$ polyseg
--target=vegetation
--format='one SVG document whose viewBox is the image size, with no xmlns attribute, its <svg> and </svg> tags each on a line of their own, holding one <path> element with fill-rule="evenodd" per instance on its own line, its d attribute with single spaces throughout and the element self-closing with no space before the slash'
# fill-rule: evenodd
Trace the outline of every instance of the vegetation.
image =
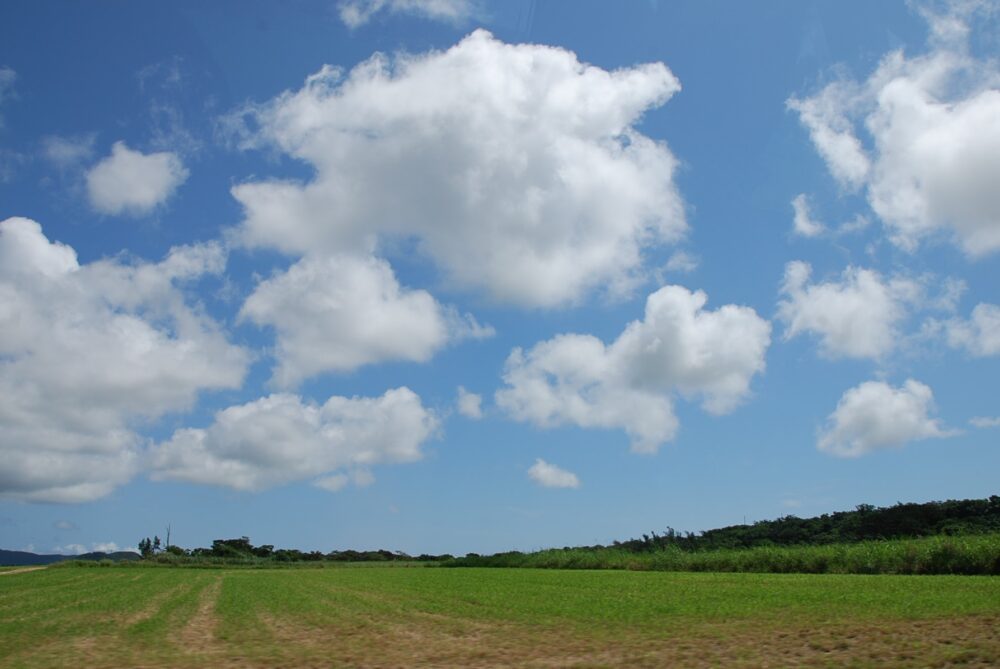
<svg viewBox="0 0 1000 669">
<path fill-rule="evenodd" d="M 386 550 L 363 551 L 347 550 L 324 553 L 320 551 L 305 552 L 295 549 L 275 549 L 273 545 L 254 546 L 246 536 L 235 539 L 218 539 L 213 541 L 211 548 L 197 548 L 188 550 L 172 545 L 160 551 L 158 540 L 143 539 L 139 544 L 146 562 L 178 566 L 277 566 L 295 563 L 339 563 L 356 562 L 389 563 L 437 562 L 454 559 L 452 555 L 421 555 L 414 557 L 400 551 L 393 552 Z"/>
<path fill-rule="evenodd" d="M 404 564 L 421 563 L 457 567 L 514 567 L 737 572 L 899 574 L 1000 574 L 1000 495 L 986 499 L 904 504 L 883 508 L 861 505 L 854 510 L 804 519 L 792 516 L 706 531 L 700 534 L 679 533 L 672 529 L 605 546 L 553 549 L 527 554 L 514 551 L 485 557 L 473 553 L 457 559 L 449 555 L 420 555 L 415 557 L 399 551 L 301 551 L 294 549 L 275 549 L 273 545 L 254 546 L 247 537 L 214 540 L 211 547 L 188 550 L 167 544 L 161 551 L 159 536 L 138 542 L 147 563 L 182 566 L 269 566 L 358 562 Z"/>
<path fill-rule="evenodd" d="M 896 666 L 996 666 L 1000 659 L 1000 579 L 979 577 L 926 577 L 466 569 L 319 569 L 233 570 L 141 569 L 115 566 L 93 569 L 67 567 L 0 576 L 0 666 L 25 668 L 64 666 L 112 667 L 293 666 L 370 667 L 409 666 Z"/>
<path fill-rule="evenodd" d="M 849 543 L 882 539 L 912 538 L 937 535 L 956 536 L 975 534 L 1000 533 L 1000 496 L 994 495 L 987 499 L 959 500 L 922 503 L 899 503 L 890 507 L 876 507 L 866 504 L 858 505 L 854 511 L 837 512 L 804 519 L 791 515 L 774 520 L 763 520 L 750 525 L 738 525 L 709 530 L 699 534 L 677 532 L 670 527 L 662 534 L 654 533 L 623 542 L 614 542 L 615 546 L 631 552 L 647 552 L 672 547 L 688 550 L 702 550 L 726 548 L 748 548 L 761 546 L 818 545 Z"/>
<path fill-rule="evenodd" d="M 61 562 L 56 568 L 0 574 L 0 666 L 31 668 L 83 664 L 90 667 L 315 666 L 732 666 L 1000 666 L 1000 577 L 1000 552 L 1000 531 L 995 524 L 1000 498 L 858 510 L 805 520 L 791 517 L 691 535 L 669 531 L 611 545 L 458 558 L 385 551 L 305 552 L 252 544 L 248 537 L 215 540 L 210 547 L 187 550 L 152 538 L 139 543 L 146 557 L 130 564 L 103 560 Z M 463 569 L 358 569 L 350 566 L 408 566 L 412 564 Z M 168 566 L 211 567 L 207 569 L 172 569 Z"/>
<path fill-rule="evenodd" d="M 457 567 L 513 567 L 687 571 L 873 574 L 1000 574 L 1000 495 L 985 499 L 903 504 L 882 508 L 862 504 L 854 510 L 804 519 L 793 516 L 710 530 L 700 534 L 676 532 L 672 529 L 605 546 L 552 549 L 527 554 L 514 551 L 490 556 L 469 555 L 446 564 Z"/>
<path fill-rule="evenodd" d="M 752 548 L 687 550 L 672 546 L 635 553 L 622 547 L 563 548 L 530 553 L 510 552 L 487 556 L 471 555 L 448 562 L 442 566 L 463 567 L 518 567 L 572 569 L 620 569 L 649 571 L 742 572 L 861 574 L 935 574 L 1000 575 L 1000 534 L 958 537 L 926 537 L 921 539 L 872 541 L 849 544 L 836 544 L 788 546 L 760 546 Z"/>
</svg>

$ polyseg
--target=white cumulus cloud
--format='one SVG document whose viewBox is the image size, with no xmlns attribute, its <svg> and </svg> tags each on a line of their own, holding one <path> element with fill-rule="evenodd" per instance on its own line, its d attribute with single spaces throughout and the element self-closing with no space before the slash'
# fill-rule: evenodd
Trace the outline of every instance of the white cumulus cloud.
<svg viewBox="0 0 1000 669">
<path fill-rule="evenodd" d="M 189 174 L 178 155 L 168 152 L 145 154 L 128 148 L 123 141 L 114 144 L 110 155 L 97 163 L 86 174 L 87 193 L 91 204 L 98 212 L 116 215 L 126 214 L 133 215 L 147 214 L 166 201 L 187 178 Z"/>
<path fill-rule="evenodd" d="M 829 85 L 816 95 L 805 99 L 790 98 L 787 106 L 798 113 L 801 121 L 807 128 L 817 150 L 825 160 L 833 176 L 844 186 L 852 190 L 860 188 L 865 182 L 871 170 L 870 160 L 861 142 L 855 135 L 854 126 L 849 117 L 854 110 L 859 95 L 856 83 L 841 81 Z"/>
<path fill-rule="evenodd" d="M 219 245 L 178 247 L 161 262 L 126 264 L 118 260 L 101 260 L 80 266 L 73 248 L 47 239 L 38 223 L 21 217 L 0 221 L 0 496 L 28 501 L 75 502 L 99 498 L 130 478 L 138 469 L 145 441 L 133 430 L 134 423 L 190 408 L 200 390 L 240 387 L 249 361 L 249 353 L 229 343 L 216 324 L 185 299 L 183 282 L 223 270 L 226 258 Z"/>
<path fill-rule="evenodd" d="M 285 272 L 260 283 L 244 303 L 239 316 L 261 325 L 273 326 L 277 332 L 275 382 L 282 387 L 293 387 L 306 378 L 328 371 L 350 371 L 366 364 L 389 360 L 426 361 L 450 340 L 491 335 L 492 329 L 479 326 L 471 316 L 461 318 L 451 309 L 444 308 L 425 290 L 410 290 L 400 286 L 389 264 L 374 257 L 339 254 L 327 256 L 307 256 Z"/>
<path fill-rule="evenodd" d="M 964 349 L 974 356 L 981 357 L 1000 355 L 1000 306 L 987 303 L 980 303 L 973 310 L 969 319 L 952 319 L 944 323 L 948 344 L 953 347 Z"/>
<path fill-rule="evenodd" d="M 1000 417 L 973 417 L 969 422 L 972 426 L 982 429 L 1000 427 Z"/>
<path fill-rule="evenodd" d="M 352 479 L 357 486 L 372 482 L 366 470 L 373 465 L 411 462 L 422 458 L 421 446 L 437 429 L 438 421 L 432 412 L 424 408 L 419 396 L 403 386 L 375 398 L 333 396 L 320 406 L 291 394 L 275 394 L 219 411 L 210 427 L 181 429 L 154 449 L 150 460 L 153 479 L 173 479 L 254 491 L 311 478 L 317 486 L 333 491 L 339 490 Z"/>
<path fill-rule="evenodd" d="M 477 5 L 471 0 L 341 0 L 338 5 L 339 16 L 348 27 L 354 29 L 368 23 L 377 13 L 384 12 L 395 14 L 409 14 L 429 19 L 456 23 L 471 17 L 475 11 Z"/>
<path fill-rule="evenodd" d="M 544 487 L 563 488 L 579 488 L 580 482 L 576 474 L 563 469 L 538 458 L 528 471 L 529 477 L 538 484 Z"/>
<path fill-rule="evenodd" d="M 675 394 L 701 399 L 704 409 L 717 414 L 729 412 L 748 396 L 751 377 L 764 370 L 766 350 L 770 342 L 771 325 L 746 306 L 726 305 L 714 311 L 705 310 L 707 295 L 677 286 L 665 286 L 648 297 L 643 321 L 632 321 L 610 346 L 590 335 L 565 334 L 537 344 L 527 352 L 515 348 L 506 362 L 503 378 L 507 386 L 496 392 L 496 403 L 515 419 L 546 427 L 568 424 L 584 427 L 621 428 L 629 435 L 633 451 L 651 453 L 675 436 L 678 426 L 672 399 Z"/>
<path fill-rule="evenodd" d="M 846 391 L 838 403 L 836 410 L 829 416 L 827 425 L 820 435 L 817 445 L 819 450 L 840 457 L 856 457 L 881 449 L 897 447 L 913 441 L 951 436 L 953 432 L 942 428 L 938 420 L 929 415 L 933 408 L 933 395 L 930 387 L 909 378 L 899 389 L 880 381 L 868 381 Z"/>
<path fill-rule="evenodd" d="M 468 418 L 475 420 L 482 418 L 482 406 L 481 408 L 482 399 L 481 395 L 469 391 L 461 385 L 458 388 L 457 406 L 460 414 Z"/>
<path fill-rule="evenodd" d="M 346 73 L 328 66 L 308 78 L 304 87 L 242 113 L 257 130 L 244 136 L 244 147 L 272 146 L 316 168 L 312 181 L 264 180 L 239 184 L 231 191 L 246 213 L 234 236 L 245 245 L 271 247 L 291 255 L 372 252 L 393 240 L 414 240 L 418 251 L 435 262 L 452 286 L 482 290 L 496 300 L 527 306 L 552 306 L 571 303 L 598 289 L 613 295 L 629 292 L 645 275 L 644 249 L 678 240 L 687 230 L 682 203 L 673 180 L 676 160 L 664 143 L 643 136 L 634 127 L 644 113 L 665 103 L 681 86 L 662 62 L 609 71 L 580 62 L 572 52 L 551 46 L 505 44 L 480 29 L 446 51 L 388 57 L 378 54 Z"/>
<path fill-rule="evenodd" d="M 904 278 L 884 279 L 877 271 L 849 266 L 838 281 L 810 283 L 811 265 L 801 261 L 787 263 L 782 288 L 783 299 L 779 302 L 777 315 L 786 325 L 784 337 L 786 341 L 804 332 L 819 336 L 821 351 L 828 357 L 879 358 L 892 351 L 899 337 L 898 327 L 907 314 L 908 306 L 918 301 L 923 294 L 922 286 L 916 281 Z"/>
<path fill-rule="evenodd" d="M 796 111 L 834 177 L 849 190 L 864 189 L 871 207 L 885 225 L 892 241 L 901 248 L 913 251 L 924 238 L 934 235 L 950 238 L 973 259 L 1000 250 L 1000 193 L 994 176 L 1000 172 L 1000 68 L 995 60 L 980 60 L 971 55 L 967 45 L 971 28 L 976 26 L 977 13 L 990 3 L 947 3 L 948 13 L 939 15 L 923 10 L 932 31 L 929 51 L 909 58 L 901 51 L 890 52 L 866 81 L 836 80 L 812 97 L 789 99 L 788 106 Z M 993 19 L 982 22 L 984 31 L 996 26 Z"/>
</svg>

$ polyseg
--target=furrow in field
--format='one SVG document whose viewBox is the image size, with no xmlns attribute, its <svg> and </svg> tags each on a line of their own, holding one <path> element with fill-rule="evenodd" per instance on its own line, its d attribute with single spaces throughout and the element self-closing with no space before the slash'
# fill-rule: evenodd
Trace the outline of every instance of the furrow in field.
<svg viewBox="0 0 1000 669">
<path fill-rule="evenodd" d="M 152 618 L 159 613 L 167 602 L 191 590 L 191 584 L 180 584 L 174 587 L 155 594 L 143 608 L 126 617 L 123 622 L 128 627 L 133 627 L 142 623 Z"/>
<path fill-rule="evenodd" d="M 26 567 L 7 570 L 0 571 L 0 576 L 6 576 L 28 572 L 37 571 L 47 568 L 43 566 L 33 566 L 31 567 Z"/>
<path fill-rule="evenodd" d="M 198 606 L 193 616 L 180 630 L 178 634 L 178 642 L 184 652 L 190 655 L 201 655 L 219 653 L 223 648 L 216 639 L 216 631 L 218 624 L 218 618 L 216 614 L 216 606 L 221 589 L 222 577 L 218 576 L 208 585 L 203 588 L 200 594 Z"/>
</svg>

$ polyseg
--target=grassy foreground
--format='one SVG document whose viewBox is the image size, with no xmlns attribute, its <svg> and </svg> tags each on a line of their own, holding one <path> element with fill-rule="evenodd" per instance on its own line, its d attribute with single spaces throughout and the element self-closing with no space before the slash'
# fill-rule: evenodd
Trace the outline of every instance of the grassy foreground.
<svg viewBox="0 0 1000 669">
<path fill-rule="evenodd" d="M 216 570 L 68 567 L 5 575 L 0 580 L 0 667 L 190 667 L 213 666 L 269 667 L 540 666 L 899 666 L 997 666 L 1000 662 L 1000 579 L 987 577 L 730 574 L 597 571 L 378 568 L 374 569 Z"/>
</svg>

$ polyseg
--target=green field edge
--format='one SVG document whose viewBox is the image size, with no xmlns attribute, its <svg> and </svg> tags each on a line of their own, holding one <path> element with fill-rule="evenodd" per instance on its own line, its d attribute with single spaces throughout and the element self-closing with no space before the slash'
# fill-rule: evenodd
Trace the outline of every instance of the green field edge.
<svg viewBox="0 0 1000 669">
<path fill-rule="evenodd" d="M 550 549 L 527 553 L 514 551 L 487 556 L 472 555 L 441 563 L 441 567 L 537 568 L 546 569 L 612 569 L 646 571 L 782 573 L 831 574 L 960 575 L 1000 575 L 1000 533 L 957 537 L 943 536 L 909 539 L 877 540 L 852 543 L 799 546 L 762 546 L 746 548 L 699 550 L 689 551 L 672 546 L 641 553 L 613 547 Z"/>
<path fill-rule="evenodd" d="M 639 552 L 613 547 L 547 549 L 528 553 L 514 551 L 482 556 L 475 554 L 443 561 L 413 561 L 359 562 L 327 561 L 285 562 L 267 559 L 241 559 L 163 555 L 131 562 L 69 560 L 51 565 L 45 569 L 122 567 L 131 568 L 248 569 L 359 569 L 462 568 L 468 567 L 701 572 L 797 573 L 807 574 L 1000 575 L 1000 533 L 979 535 L 922 537 L 915 539 L 876 540 L 850 543 L 797 546 L 762 546 L 747 548 L 692 550 L 669 547 Z"/>
</svg>

